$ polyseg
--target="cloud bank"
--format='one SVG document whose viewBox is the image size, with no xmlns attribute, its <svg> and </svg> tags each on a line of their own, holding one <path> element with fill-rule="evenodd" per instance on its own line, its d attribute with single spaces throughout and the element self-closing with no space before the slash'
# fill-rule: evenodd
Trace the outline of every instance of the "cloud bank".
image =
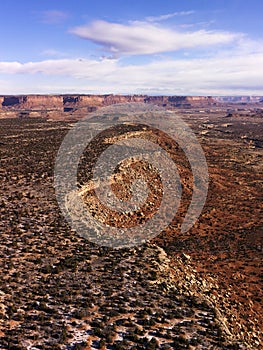
<svg viewBox="0 0 263 350">
<path fill-rule="evenodd" d="M 165 94 L 199 94 L 203 95 L 212 94 L 242 94 L 246 93 L 253 94 L 262 94 L 263 90 L 263 52 L 261 53 L 252 53 L 245 56 L 231 56 L 183 60 L 156 60 L 147 64 L 133 65 L 129 64 L 125 65 L 118 59 L 105 59 L 95 60 L 79 59 L 47 60 L 36 62 L 21 63 L 17 62 L 0 62 L 0 74 L 26 75 L 37 76 L 56 76 L 58 81 L 62 78 L 71 78 L 72 89 L 79 89 L 79 92 L 104 93 L 152 93 L 156 94 L 160 93 Z M 57 88 L 53 85 L 53 91 Z"/>
</svg>

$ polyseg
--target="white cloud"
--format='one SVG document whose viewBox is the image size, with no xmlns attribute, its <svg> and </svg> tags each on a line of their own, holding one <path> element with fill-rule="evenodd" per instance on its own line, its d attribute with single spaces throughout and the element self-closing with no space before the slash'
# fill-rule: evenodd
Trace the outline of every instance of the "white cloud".
<svg viewBox="0 0 263 350">
<path fill-rule="evenodd" d="M 79 37 L 93 42 L 102 46 L 106 51 L 121 55 L 129 55 L 152 54 L 167 52 L 172 52 L 183 49 L 207 47 L 220 44 L 228 44 L 242 37 L 242 34 L 232 33 L 221 31 L 211 31 L 203 30 L 188 32 L 181 32 L 144 22 L 134 22 L 128 25 L 107 22 L 105 21 L 95 21 L 88 25 L 74 28 L 70 31 Z"/>
<path fill-rule="evenodd" d="M 67 91 L 72 91 L 82 93 L 141 93 L 174 95 L 179 94 L 185 95 L 194 94 L 206 95 L 231 94 L 254 94 L 263 95 L 263 51 L 257 53 L 253 52 L 240 55 L 236 52 L 204 59 L 156 60 L 150 63 L 137 65 L 125 65 L 121 60 L 113 59 L 88 60 L 84 59 L 46 60 L 45 61 L 24 63 L 14 62 L 0 62 L 0 71 L 9 83 L 23 77 L 24 82 L 30 81 L 32 93 L 36 92 L 34 86 L 44 93 Z M 36 85 L 32 84 L 32 79 L 37 81 Z M 42 79 L 46 82 L 41 85 Z M 6 84 L 1 84 L 3 89 Z M 25 90 L 31 88 L 25 86 Z M 49 78 L 52 83 L 48 84 Z M 1 93 L 6 93 L 2 89 Z"/>
<path fill-rule="evenodd" d="M 36 62 L 18 63 L 20 62 L 0 62 L 0 73 L 15 74 L 33 74 L 56 75 L 61 76 L 59 75 L 70 76 L 76 78 L 88 78 L 95 79 L 98 73 L 101 75 L 109 73 L 115 65 L 115 61 L 111 59 L 97 60 L 90 60 L 78 58 L 79 59 L 57 59 L 47 60 Z"/>
<path fill-rule="evenodd" d="M 179 12 L 175 12 L 163 15 L 157 16 L 152 16 L 146 17 L 146 19 L 145 20 L 149 22 L 157 22 L 162 21 L 178 16 L 185 16 L 190 15 L 195 13 L 195 11 L 183 11 Z"/>
<path fill-rule="evenodd" d="M 70 16 L 66 12 L 58 10 L 52 10 L 48 11 L 44 11 L 42 14 L 42 22 L 48 24 L 58 24 L 63 22 Z"/>
</svg>

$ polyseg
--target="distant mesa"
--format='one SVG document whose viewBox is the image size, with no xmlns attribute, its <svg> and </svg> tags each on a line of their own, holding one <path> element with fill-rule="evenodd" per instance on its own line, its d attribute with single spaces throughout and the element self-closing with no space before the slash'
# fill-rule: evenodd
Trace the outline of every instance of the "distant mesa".
<svg viewBox="0 0 263 350">
<path fill-rule="evenodd" d="M 7 113 L 11 117 L 21 116 L 40 116 L 47 117 L 52 119 L 68 117 L 81 118 L 87 113 L 91 113 L 102 107 L 114 104 L 135 102 L 139 103 L 152 104 L 172 110 L 179 108 L 189 109 L 194 108 L 209 108 L 215 106 L 219 106 L 226 103 L 237 103 L 241 104 L 254 103 L 258 103 L 263 101 L 263 97 L 255 96 L 222 96 L 218 97 L 204 96 L 159 96 L 137 95 L 116 95 L 112 94 L 96 95 L 88 94 L 84 95 L 78 94 L 69 94 L 67 95 L 4 95 L 0 96 L 0 112 Z M 23 111 L 28 112 L 23 114 Z"/>
<path fill-rule="evenodd" d="M 105 95 L 32 95 L 10 96 L 0 96 L 0 101 L 2 109 L 5 108 L 28 109 L 33 109 L 37 110 L 50 109 L 54 108 L 61 111 L 68 112 L 72 112 L 80 108 L 86 107 L 89 112 L 94 112 L 97 108 L 119 103 L 126 103 L 137 102 L 141 103 L 154 104 L 165 107 L 177 107 L 181 106 L 185 107 L 202 104 L 211 105 L 216 105 L 216 100 L 211 97 L 203 96 L 158 96 L 136 95 L 118 95 L 109 94 Z"/>
</svg>

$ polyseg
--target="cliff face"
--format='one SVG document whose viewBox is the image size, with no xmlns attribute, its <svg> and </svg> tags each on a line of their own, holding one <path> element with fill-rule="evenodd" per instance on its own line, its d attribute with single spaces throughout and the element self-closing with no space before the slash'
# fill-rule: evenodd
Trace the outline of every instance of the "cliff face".
<svg viewBox="0 0 263 350">
<path fill-rule="evenodd" d="M 78 111 L 79 109 L 85 112 L 92 112 L 101 107 L 119 103 L 137 102 L 157 105 L 172 109 L 178 107 L 189 107 L 208 106 L 215 105 L 216 101 L 212 97 L 184 96 L 158 96 L 136 95 L 114 95 L 110 94 L 108 95 L 34 95 L 4 96 L 0 96 L 0 110 L 5 111 L 25 111 L 36 112 L 40 111 L 73 113 Z"/>
<path fill-rule="evenodd" d="M 61 96 L 36 95 L 25 95 L 21 96 L 2 96 L 0 99 L 2 108 L 28 109 L 42 109 L 57 108 L 62 107 L 62 102 L 63 100 Z"/>
<path fill-rule="evenodd" d="M 34 96 L 36 95 L 29 95 L 31 96 L 27 96 L 27 100 L 24 106 L 25 108 L 32 109 L 41 109 L 58 108 L 62 108 L 63 99 L 62 96 L 45 96 L 40 95 Z"/>
<path fill-rule="evenodd" d="M 169 107 L 192 106 L 198 106 L 203 105 L 207 106 L 216 104 L 216 102 L 212 97 L 206 96 L 150 96 L 145 99 L 146 104 L 147 103 L 152 103 Z"/>
<path fill-rule="evenodd" d="M 138 102 L 146 102 L 146 96 L 144 95 L 125 95 L 127 96 L 119 95 L 85 95 L 75 96 L 71 95 L 73 96 L 64 96 L 63 99 L 63 106 L 66 107 L 75 107 L 75 108 L 88 106 L 89 107 L 101 107 L 119 103 Z"/>
<path fill-rule="evenodd" d="M 92 112 L 101 107 L 119 103 L 123 103 L 136 102 L 153 104 L 171 109 L 178 108 L 208 107 L 223 103 L 258 103 L 263 101 L 261 96 L 224 96 L 220 97 L 202 96 L 158 96 L 136 95 L 117 95 L 109 94 L 107 95 L 16 95 L 0 96 L 0 111 L 25 111 L 23 110 L 38 111 L 75 112 L 79 109 L 86 112 Z"/>
</svg>

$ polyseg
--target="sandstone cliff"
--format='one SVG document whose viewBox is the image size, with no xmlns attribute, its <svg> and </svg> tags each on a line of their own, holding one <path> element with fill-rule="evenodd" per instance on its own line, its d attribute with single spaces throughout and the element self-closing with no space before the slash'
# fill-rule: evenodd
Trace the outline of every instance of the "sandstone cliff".
<svg viewBox="0 0 263 350">
<path fill-rule="evenodd" d="M 135 102 L 148 103 L 171 108 L 180 106 L 187 107 L 203 105 L 215 105 L 216 101 L 212 97 L 184 96 L 158 96 L 136 95 L 114 95 L 111 94 L 107 95 L 34 95 L 4 96 L 0 96 L 0 109 L 5 110 L 54 110 L 66 112 L 71 112 L 81 108 L 86 108 L 89 113 L 101 107 L 119 103 Z"/>
<path fill-rule="evenodd" d="M 46 95 L 22 95 L 20 96 L 1 96 L 0 99 L 2 109 L 11 109 L 9 108 L 18 109 L 38 109 L 42 110 L 43 109 L 58 108 L 62 108 L 63 100 L 62 96 Z"/>
</svg>

